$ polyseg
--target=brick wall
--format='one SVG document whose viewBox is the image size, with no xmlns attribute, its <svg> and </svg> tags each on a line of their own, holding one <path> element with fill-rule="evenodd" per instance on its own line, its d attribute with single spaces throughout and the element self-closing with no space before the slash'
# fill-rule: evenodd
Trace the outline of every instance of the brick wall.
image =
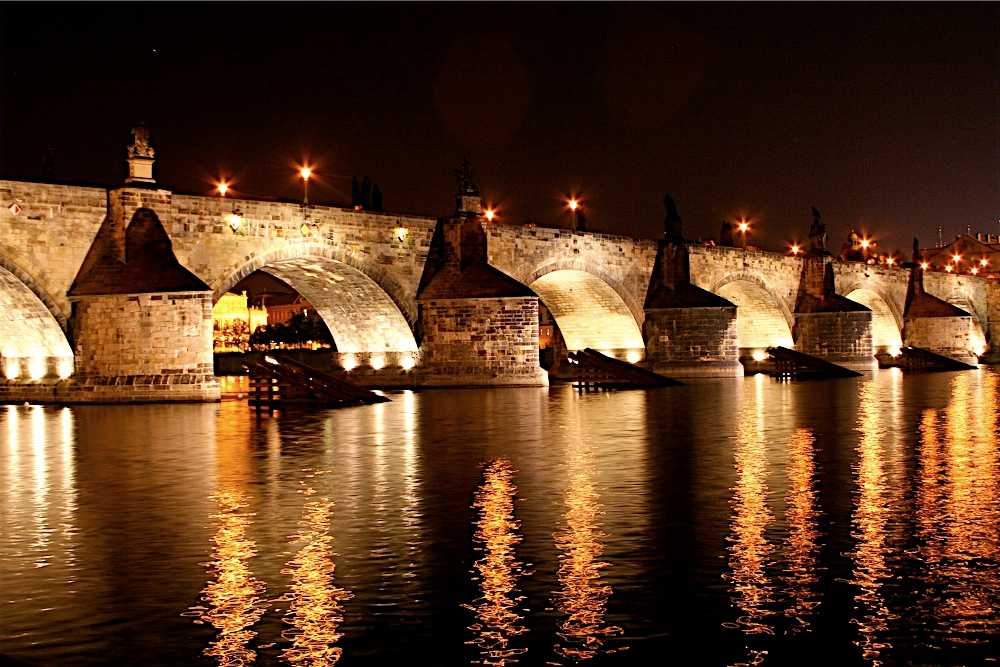
<svg viewBox="0 0 1000 667">
<path fill-rule="evenodd" d="M 865 362 L 870 363 L 873 355 L 871 328 L 872 316 L 871 312 L 860 311 L 858 312 L 837 312 L 803 313 L 796 314 L 794 329 L 795 349 L 800 352 L 822 358 L 835 363 Z"/>
<path fill-rule="evenodd" d="M 419 373 L 423 385 L 544 385 L 548 381 L 539 365 L 538 344 L 538 305 L 535 297 L 447 300 L 429 300 L 422 303 L 421 323 L 423 332 Z"/>
<path fill-rule="evenodd" d="M 970 317 L 935 317 L 933 318 L 907 318 L 904 323 L 903 340 L 906 345 L 922 348 L 971 363 L 977 363 L 970 350 L 972 346 L 970 339 L 972 326 Z"/>
<path fill-rule="evenodd" d="M 73 379 L 81 386 L 107 387 L 101 392 L 120 393 L 130 400 L 210 400 L 218 398 L 218 386 L 213 376 L 211 294 L 203 292 L 100 296 L 82 297 L 75 301 L 74 342 L 77 375 Z"/>
<path fill-rule="evenodd" d="M 680 308 L 648 310 L 643 328 L 646 345 L 646 365 L 653 371 L 675 377 L 728 377 L 742 375 L 742 367 L 739 363 L 737 349 L 736 308 Z"/>
</svg>

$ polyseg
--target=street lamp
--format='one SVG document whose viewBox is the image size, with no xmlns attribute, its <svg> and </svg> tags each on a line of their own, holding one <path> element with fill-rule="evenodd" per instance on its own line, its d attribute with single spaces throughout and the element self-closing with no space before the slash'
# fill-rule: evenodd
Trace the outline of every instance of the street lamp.
<svg viewBox="0 0 1000 667">
<path fill-rule="evenodd" d="M 581 201 L 572 195 L 566 204 L 571 214 L 571 227 L 575 232 L 578 228 L 578 211 L 581 207 Z"/>
<path fill-rule="evenodd" d="M 302 178 L 304 186 L 304 205 L 308 205 L 308 188 L 309 180 L 313 172 L 312 168 L 307 165 L 303 165 L 299 170 L 299 176 Z"/>
<path fill-rule="evenodd" d="M 791 255 L 795 256 L 799 255 L 802 251 L 800 246 L 796 243 L 792 243 L 789 247 L 789 251 Z"/>
<path fill-rule="evenodd" d="M 493 222 L 496 216 L 496 211 L 491 208 L 486 208 L 484 215 L 488 222 Z"/>
<path fill-rule="evenodd" d="M 219 181 L 216 186 L 216 190 L 221 197 L 225 197 L 227 194 L 230 188 L 229 184 L 225 181 Z"/>
<path fill-rule="evenodd" d="M 737 229 L 741 236 L 741 247 L 746 248 L 746 237 L 749 232 L 751 227 L 749 222 L 745 218 L 741 218 L 737 225 Z"/>
</svg>

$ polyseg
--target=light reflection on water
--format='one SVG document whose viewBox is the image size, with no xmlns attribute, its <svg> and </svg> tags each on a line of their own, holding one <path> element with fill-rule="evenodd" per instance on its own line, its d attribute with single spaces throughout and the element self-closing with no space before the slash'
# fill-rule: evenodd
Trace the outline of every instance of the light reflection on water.
<svg viewBox="0 0 1000 667">
<path fill-rule="evenodd" d="M 908 376 L 882 372 L 856 380 L 779 384 L 762 377 L 649 391 L 581 395 L 558 388 L 396 393 L 391 403 L 337 411 L 285 412 L 255 422 L 243 404 L 68 408 L 5 406 L 0 411 L 0 664 L 10 656 L 34 664 L 127 664 L 141 654 L 144 664 L 399 664 L 417 660 L 431 664 L 653 664 L 666 655 L 697 655 L 692 664 L 799 664 L 818 655 L 844 665 L 906 664 L 971 665 L 995 660 L 1000 634 L 1000 459 L 997 373 L 986 371 Z"/>
<path fill-rule="evenodd" d="M 516 638 L 527 630 L 521 605 L 524 599 L 518 588 L 519 579 L 526 574 L 523 565 L 517 558 L 516 547 L 521 540 L 519 523 L 513 515 L 517 489 L 513 482 L 514 471 L 509 462 L 504 460 L 495 460 L 486 466 L 474 505 L 478 513 L 474 538 L 482 557 L 474 564 L 475 575 L 481 595 L 465 607 L 475 614 L 476 620 L 468 629 L 474 634 L 469 643 L 477 648 L 480 656 L 473 664 L 502 666 L 527 652 L 526 648 L 515 644 Z"/>
</svg>

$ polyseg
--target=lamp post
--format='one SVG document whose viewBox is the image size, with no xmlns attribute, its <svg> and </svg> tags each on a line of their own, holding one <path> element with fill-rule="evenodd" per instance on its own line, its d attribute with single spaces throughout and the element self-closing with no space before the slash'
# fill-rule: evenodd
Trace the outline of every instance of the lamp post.
<svg viewBox="0 0 1000 667">
<path fill-rule="evenodd" d="M 737 226 L 737 229 L 740 234 L 740 247 L 746 248 L 747 233 L 748 234 L 750 230 L 750 223 L 745 219 L 741 219 Z"/>
<path fill-rule="evenodd" d="M 580 207 L 580 203 L 578 199 L 572 196 L 568 201 L 567 204 L 571 214 L 571 229 L 576 232 L 578 225 L 578 221 L 577 212 Z"/>
<path fill-rule="evenodd" d="M 303 205 L 308 205 L 308 188 L 309 180 L 312 174 L 312 168 L 307 165 L 303 165 L 299 170 L 299 176 L 303 179 L 304 195 Z"/>
<path fill-rule="evenodd" d="M 225 181 L 219 181 L 216 186 L 216 189 L 219 195 L 224 198 L 227 194 L 230 188 L 229 184 Z"/>
</svg>

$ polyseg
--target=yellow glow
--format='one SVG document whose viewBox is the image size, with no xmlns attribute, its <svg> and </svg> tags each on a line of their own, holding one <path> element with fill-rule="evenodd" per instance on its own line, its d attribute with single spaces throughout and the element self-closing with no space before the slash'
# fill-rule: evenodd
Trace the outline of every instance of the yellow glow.
<svg viewBox="0 0 1000 667">
<path fill-rule="evenodd" d="M 571 211 L 576 211 L 579 207 L 579 201 L 575 198 L 571 198 L 567 204 Z"/>
<path fill-rule="evenodd" d="M 410 354 L 405 354 L 402 358 L 400 364 L 403 370 L 410 370 L 415 367 L 416 360 L 414 355 Z"/>
<path fill-rule="evenodd" d="M 226 222 L 231 228 L 234 232 L 238 230 L 242 225 L 243 223 L 243 219 L 240 214 L 236 212 L 231 213 L 226 215 Z"/>
<path fill-rule="evenodd" d="M 485 212 L 485 217 L 488 221 L 492 222 L 496 216 L 496 212 L 493 208 L 488 208 Z"/>
<path fill-rule="evenodd" d="M 408 232 L 407 228 L 401 227 L 396 227 L 394 230 L 394 236 L 399 242 L 403 242 L 407 238 Z"/>
<path fill-rule="evenodd" d="M 972 267 L 970 270 L 971 274 L 974 275 L 978 275 L 979 271 L 979 268 L 977 267 Z"/>
<path fill-rule="evenodd" d="M 6 357 L 3 361 L 5 377 L 9 380 L 13 380 L 19 377 L 20 373 L 20 360 L 17 358 Z"/>
<path fill-rule="evenodd" d="M 767 359 L 768 355 L 766 351 L 762 350 L 757 350 L 752 353 L 752 357 L 754 361 L 761 362 Z"/>
<path fill-rule="evenodd" d="M 216 189 L 220 196 L 225 197 L 228 192 L 230 187 L 228 183 L 224 181 L 219 181 L 216 186 Z"/>
<path fill-rule="evenodd" d="M 36 380 L 40 379 L 46 375 L 46 361 L 45 357 L 36 356 L 28 358 L 28 374 L 31 380 Z"/>
<path fill-rule="evenodd" d="M 57 372 L 59 379 L 66 379 L 72 375 L 74 368 L 74 359 L 71 357 L 63 357 L 58 360 L 57 367 Z"/>
<path fill-rule="evenodd" d="M 900 356 L 901 352 L 901 348 L 899 346 L 896 346 L 889 348 L 888 353 L 891 357 L 895 358 Z"/>
<path fill-rule="evenodd" d="M 641 352 L 637 350 L 631 350 L 627 352 L 626 357 L 627 361 L 634 364 L 639 362 L 641 360 L 642 356 Z"/>
<path fill-rule="evenodd" d="M 794 255 L 798 255 L 801 251 L 801 249 L 799 245 L 795 243 L 791 244 L 789 249 L 791 254 Z"/>
<path fill-rule="evenodd" d="M 861 247 L 865 249 L 869 248 L 871 244 L 870 240 L 866 238 L 863 238 L 860 243 Z"/>
<path fill-rule="evenodd" d="M 892 266 L 895 264 L 895 259 L 891 256 L 887 256 L 886 261 L 887 265 Z"/>
<path fill-rule="evenodd" d="M 950 272 L 949 273 L 953 271 L 953 266 L 949 264 L 945 268 L 946 272 Z"/>
<path fill-rule="evenodd" d="M 750 224 L 745 221 L 741 221 L 738 225 L 739 232 L 743 233 L 747 233 L 750 228 Z"/>
<path fill-rule="evenodd" d="M 385 366 L 385 357 L 382 355 L 373 355 L 370 359 L 370 364 L 371 368 L 375 370 L 379 370 Z"/>
<path fill-rule="evenodd" d="M 300 168 L 299 173 L 300 177 L 307 182 L 310 178 L 313 172 L 312 168 L 307 165 L 305 165 Z"/>
<path fill-rule="evenodd" d="M 920 263 L 920 268 L 923 270 L 927 270 L 929 267 L 929 263 L 925 261 Z"/>
<path fill-rule="evenodd" d="M 956 254 L 952 256 L 952 261 L 957 264 L 958 263 L 962 260 L 962 256 L 960 254 Z"/>
<path fill-rule="evenodd" d="M 979 260 L 980 266 L 984 267 L 988 266 L 989 262 L 987 258 L 983 258 Z"/>
<path fill-rule="evenodd" d="M 346 353 L 342 358 L 341 364 L 343 369 L 348 372 L 355 368 L 358 364 L 356 357 L 353 353 Z"/>
</svg>

